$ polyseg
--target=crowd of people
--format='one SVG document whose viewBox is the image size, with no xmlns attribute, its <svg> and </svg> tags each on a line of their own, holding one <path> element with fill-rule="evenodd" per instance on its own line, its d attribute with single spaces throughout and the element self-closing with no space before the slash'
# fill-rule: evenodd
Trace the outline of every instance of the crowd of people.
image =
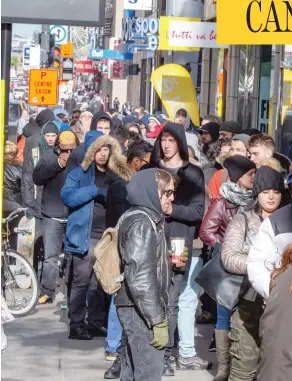
<svg viewBox="0 0 292 381">
<path fill-rule="evenodd" d="M 27 208 L 26 218 L 35 220 L 34 261 L 40 275 L 40 289 L 39 306 L 53 302 L 59 274 L 58 261 L 61 251 L 65 251 L 65 258 L 61 266 L 65 273 L 69 324 L 69 340 L 90 340 L 94 337 L 105 337 L 105 359 L 113 362 L 103 378 L 142 381 L 160 381 L 163 376 L 175 376 L 175 371 L 211 369 L 212 364 L 201 357 L 195 341 L 195 324 L 214 324 L 215 328 L 209 350 L 217 352 L 218 368 L 214 381 L 287 381 L 292 379 L 292 330 L 288 329 L 292 316 L 291 264 L 292 220 L 290 159 L 276 152 L 274 139 L 253 129 L 243 130 L 236 121 L 221 122 L 216 116 L 208 115 L 202 118 L 200 128 L 193 127 L 186 109 L 178 109 L 173 122 L 160 111 L 151 115 L 139 106 L 120 115 L 118 99 L 113 109 L 81 112 L 73 107 L 70 114 L 64 109 L 44 109 L 19 130 L 16 142 L 7 141 L 5 147 L 4 196 L 4 214 L 22 206 Z M 195 280 L 212 256 L 213 248 L 219 244 L 221 248 L 221 261 L 227 273 L 249 278 L 249 287 L 231 311 L 206 294 Z M 109 296 L 105 293 L 93 271 L 95 248 L 106 230 L 118 226 L 118 244 L 123 280 L 117 294 Z M 174 260 L 173 239 L 184 238 L 180 261 Z M 201 312 L 196 314 L 200 300 Z M 174 356 L 175 346 L 179 352 Z"/>
</svg>

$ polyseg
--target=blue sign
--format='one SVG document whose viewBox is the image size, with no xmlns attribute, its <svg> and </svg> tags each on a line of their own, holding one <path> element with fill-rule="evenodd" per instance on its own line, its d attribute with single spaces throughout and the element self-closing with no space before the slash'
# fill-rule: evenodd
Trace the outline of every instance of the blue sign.
<svg viewBox="0 0 292 381">
<path fill-rule="evenodd" d="M 133 60 L 133 53 L 120 53 L 119 51 L 115 50 L 106 50 L 94 49 L 90 49 L 90 54 L 88 58 L 91 59 L 100 60 L 104 59 L 115 60 Z"/>
<path fill-rule="evenodd" d="M 25 58 L 29 58 L 30 56 L 30 46 L 24 46 L 23 51 L 23 55 Z"/>
</svg>

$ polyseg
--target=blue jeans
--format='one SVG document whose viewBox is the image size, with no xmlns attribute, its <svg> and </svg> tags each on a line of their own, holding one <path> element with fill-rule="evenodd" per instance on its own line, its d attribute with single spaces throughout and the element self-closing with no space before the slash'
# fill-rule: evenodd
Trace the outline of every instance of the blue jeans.
<svg viewBox="0 0 292 381">
<path fill-rule="evenodd" d="M 231 312 L 227 309 L 221 305 L 217 304 L 217 316 L 216 329 L 219 330 L 230 330 L 230 324 Z"/>
<path fill-rule="evenodd" d="M 118 317 L 116 308 L 114 304 L 114 298 L 112 295 L 111 300 L 111 302 L 108 317 L 108 325 L 106 341 L 106 352 L 112 353 L 116 353 L 121 344 L 122 328 Z"/>
<path fill-rule="evenodd" d="M 193 256 L 192 256 L 189 270 L 185 274 L 185 276 L 181 286 L 181 291 L 179 299 L 178 327 L 179 337 L 179 355 L 186 358 L 196 356 L 195 341 L 195 315 L 198 304 L 200 288 L 200 286 L 194 281 L 202 268 L 203 264 L 202 260 L 200 256 L 202 250 L 193 250 Z"/>
</svg>

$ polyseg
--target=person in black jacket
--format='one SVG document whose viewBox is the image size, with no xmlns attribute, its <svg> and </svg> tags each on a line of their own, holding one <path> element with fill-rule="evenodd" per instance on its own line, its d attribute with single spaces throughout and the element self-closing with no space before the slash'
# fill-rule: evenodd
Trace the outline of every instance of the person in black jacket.
<svg viewBox="0 0 292 381">
<path fill-rule="evenodd" d="M 204 215 L 205 193 L 205 188 L 204 177 L 202 169 L 194 165 L 189 162 L 189 154 L 184 127 L 180 124 L 169 122 L 166 124 L 156 140 L 150 161 L 150 165 L 144 167 L 160 168 L 167 171 L 178 178 L 178 185 L 176 189 L 174 202 L 170 206 L 166 214 L 166 238 L 170 249 L 170 237 L 181 237 L 185 238 L 185 244 L 189 253 L 189 261 L 185 277 L 191 277 L 192 275 L 189 270 L 191 266 L 192 256 L 193 240 L 197 237 L 200 224 Z M 171 365 L 170 357 L 174 343 L 174 337 L 177 324 L 178 310 L 178 305 L 182 282 L 184 277 L 184 271 L 174 269 L 170 288 L 169 309 L 169 343 L 166 349 L 164 364 L 164 376 L 174 376 L 174 371 Z M 196 355 L 186 359 L 179 359 L 183 364 L 187 363 L 187 367 L 193 369 L 205 369 L 209 366 L 208 362 L 203 360 Z M 197 298 L 193 297 L 189 304 L 194 304 L 194 309 L 191 309 L 192 316 L 184 323 L 194 325 L 194 312 L 196 308 Z M 194 327 L 189 327 L 190 330 L 194 331 Z"/>
<path fill-rule="evenodd" d="M 64 131 L 60 133 L 57 139 L 54 149 L 48 151 L 43 154 L 33 171 L 33 180 L 36 186 L 43 186 L 41 210 L 43 221 L 43 235 L 45 254 L 41 282 L 41 292 L 39 304 L 52 303 L 54 294 L 58 268 L 57 262 L 61 251 L 66 225 L 68 212 L 61 199 L 61 190 L 65 182 L 66 171 L 65 173 L 67 161 L 71 151 L 75 148 L 78 140 L 75 134 L 71 131 Z"/>
<path fill-rule="evenodd" d="M 7 141 L 4 148 L 4 175 L 3 212 L 3 216 L 6 217 L 13 211 L 17 209 L 22 207 L 21 192 L 20 193 L 21 185 L 21 175 L 22 171 L 21 162 L 17 160 L 17 156 L 18 150 L 16 144 L 10 141 Z M 10 238 L 10 242 L 12 249 L 17 250 L 17 234 L 14 233 L 14 228 L 17 227 L 20 220 L 22 216 L 20 215 L 12 221 L 9 226 L 11 236 Z"/>
<path fill-rule="evenodd" d="M 93 115 L 90 127 L 90 131 L 99 131 L 106 135 L 108 135 L 110 131 L 111 122 L 111 118 L 110 117 L 107 113 L 103 112 L 99 112 Z M 69 158 L 67 165 L 67 172 L 69 173 L 71 170 L 80 166 L 83 160 L 85 153 L 85 147 L 84 143 L 82 143 L 72 152 Z"/>
<path fill-rule="evenodd" d="M 125 353 L 124 345 L 121 345 L 121 340 L 122 330 L 114 304 L 114 298 L 112 297 L 108 318 L 108 328 L 106 342 L 106 360 L 115 360 L 111 367 L 105 372 L 104 379 L 109 379 L 120 378 L 121 365 L 121 361 Z M 106 204 L 106 228 L 114 228 L 117 224 L 119 219 L 130 207 L 127 198 L 127 183 L 122 177 L 110 175 L 107 181 L 109 186 L 108 188 Z M 151 153 L 153 148 L 150 143 L 142 140 L 133 142 L 129 145 L 127 153 L 127 165 L 134 173 L 139 171 L 142 166 L 149 162 Z"/>
<path fill-rule="evenodd" d="M 167 317 L 168 295 L 170 276 L 170 264 L 164 232 L 164 217 L 174 199 L 174 179 L 168 172 L 158 169 L 148 169 L 133 176 L 127 186 L 127 194 L 131 209 L 124 214 L 118 232 L 118 247 L 121 259 L 121 264 L 124 280 L 114 300 L 126 340 L 126 359 L 122 362 L 121 375 L 121 380 L 149 381 L 162 381 L 164 349 L 168 341 L 168 328 Z"/>
</svg>

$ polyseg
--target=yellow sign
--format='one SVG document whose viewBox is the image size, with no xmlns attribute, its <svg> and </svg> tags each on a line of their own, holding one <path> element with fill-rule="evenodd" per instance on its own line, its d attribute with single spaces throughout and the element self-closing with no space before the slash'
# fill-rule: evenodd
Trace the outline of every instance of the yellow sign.
<svg viewBox="0 0 292 381">
<path fill-rule="evenodd" d="M 47 106 L 53 106 L 58 104 L 58 70 L 50 69 L 30 69 L 29 90 L 29 96 L 28 103 L 32 105 Z"/>
<path fill-rule="evenodd" d="M 277 44 L 291 44 L 292 20 L 292 6 L 291 1 L 275 0 L 219 0 L 217 4 L 217 40 L 218 44 L 252 44 L 250 45 L 266 44 L 270 45 Z"/>
<path fill-rule="evenodd" d="M 66 44 L 61 44 L 61 56 L 65 58 L 72 58 L 73 56 L 73 44 L 74 43 L 70 42 Z"/>
<path fill-rule="evenodd" d="M 177 111 L 181 108 L 184 108 L 189 114 L 194 124 L 198 126 L 200 125 L 199 119 L 199 115 L 196 92 L 190 75 L 184 67 L 176 64 L 167 64 L 162 66 L 161 66 L 154 71 L 151 76 L 151 81 L 166 110 L 169 117 L 173 120 Z"/>
</svg>

